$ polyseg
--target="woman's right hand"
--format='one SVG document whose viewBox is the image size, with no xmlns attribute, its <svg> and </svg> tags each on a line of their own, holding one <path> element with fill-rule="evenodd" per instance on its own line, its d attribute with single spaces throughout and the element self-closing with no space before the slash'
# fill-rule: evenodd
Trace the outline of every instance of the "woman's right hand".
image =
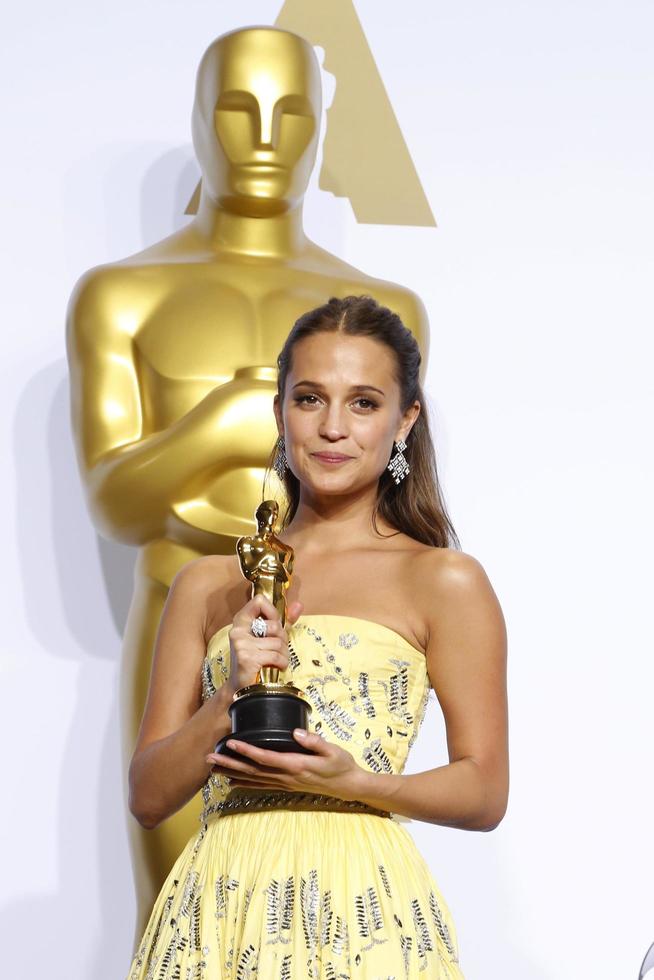
<svg viewBox="0 0 654 980">
<path fill-rule="evenodd" d="M 277 667 L 282 672 L 288 667 L 288 637 L 275 607 L 261 594 L 252 598 L 233 618 L 233 623 L 228 635 L 230 646 L 230 675 L 225 683 L 233 694 L 242 687 L 255 683 L 262 667 Z M 252 622 L 258 615 L 266 620 L 267 632 L 265 637 L 255 637 L 251 631 Z M 297 601 L 288 605 L 285 621 L 290 625 L 296 621 L 302 611 L 302 604 Z"/>
</svg>

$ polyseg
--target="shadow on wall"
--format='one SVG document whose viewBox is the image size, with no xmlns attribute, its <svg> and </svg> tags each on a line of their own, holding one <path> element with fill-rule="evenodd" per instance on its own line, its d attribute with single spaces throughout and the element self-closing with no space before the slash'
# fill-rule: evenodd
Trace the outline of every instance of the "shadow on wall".
<svg viewBox="0 0 654 980">
<path fill-rule="evenodd" d="M 17 484 L 17 531 L 27 623 L 45 657 L 59 658 L 73 664 L 76 689 L 71 713 L 60 720 L 66 735 L 60 762 L 56 805 L 55 894 L 39 893 L 39 881 L 32 882 L 32 892 L 1 911 L 7 935 L 22 936 L 27 921 L 38 923 L 38 949 L 16 949 L 9 971 L 14 980 L 29 980 L 40 968 L 53 980 L 113 980 L 126 975 L 132 950 L 135 908 L 127 839 L 118 696 L 121 639 L 132 593 L 136 549 L 100 538 L 93 529 L 82 490 L 70 430 L 67 367 L 64 357 L 37 371 L 25 388 L 17 406 L 14 437 Z M 197 177 L 197 167 L 185 149 L 165 153 L 144 172 L 139 213 L 143 242 L 148 244 L 183 226 L 185 196 Z M 129 175 L 124 159 L 111 163 L 105 174 L 106 229 L 112 250 L 119 244 L 120 229 L 134 224 L 134 214 L 126 211 L 126 186 L 137 184 L 144 165 L 133 168 L 135 154 L 143 162 L 139 151 L 129 151 Z M 73 173 L 65 191 L 71 214 L 79 213 L 83 205 Z M 63 341 L 63 311 L 57 331 Z M 38 789 L 35 785 L 32 803 L 38 804 Z"/>
<path fill-rule="evenodd" d="M 16 405 L 14 448 L 17 489 L 16 508 L 19 564 L 27 625 L 44 659 L 63 661 L 61 675 L 76 686 L 67 699 L 70 709 L 61 712 L 54 741 L 63 745 L 53 760 L 56 801 L 49 799 L 43 809 L 57 825 L 44 828 L 43 862 L 58 885 L 49 894 L 38 879 L 19 883 L 25 894 L 0 912 L 8 936 L 24 937 L 27 922 L 38 928 L 38 949 L 19 942 L 5 958 L 3 972 L 18 980 L 46 972 L 52 980 L 113 980 L 126 974 L 132 950 L 135 906 L 126 828 L 118 694 L 121 637 L 132 593 L 135 549 L 99 538 L 91 525 L 80 482 L 70 431 L 66 360 L 62 358 L 36 370 Z M 98 189 L 81 167 L 81 182 L 73 169 L 64 185 L 64 199 L 72 223 L 62 247 L 71 246 L 80 272 L 89 264 L 88 254 L 124 252 L 135 222 L 130 186 L 140 193 L 136 221 L 146 244 L 184 225 L 183 205 L 197 175 L 196 165 L 185 150 L 168 151 L 146 169 L 142 150 L 130 150 L 127 161 L 93 158 L 94 170 L 104 169 L 105 231 L 112 247 L 97 249 L 97 230 L 85 228 L 82 215 L 98 218 Z M 39 807 L 38 768 L 47 763 L 47 735 L 44 731 L 44 757 L 34 763 L 35 776 L 27 806 Z M 63 341 L 63 311 L 58 311 L 53 331 Z M 34 677 L 26 677 L 26 698 L 38 681 L 38 660 Z M 39 847 L 39 840 L 28 840 L 19 846 Z M 140 190 L 138 175 L 145 172 Z"/>
<path fill-rule="evenodd" d="M 131 589 L 134 549 L 99 541 L 89 521 L 79 481 L 70 432 L 66 364 L 62 359 L 35 373 L 18 402 L 15 426 L 15 461 L 18 489 L 17 528 L 27 623 L 45 656 L 71 661 L 76 665 L 74 709 L 61 723 L 67 730 L 59 774 L 56 838 L 56 895 L 32 894 L 1 913 L 9 935 L 21 936 L 28 920 L 38 925 L 39 950 L 48 956 L 47 971 L 52 980 L 92 976 L 102 980 L 124 976 L 132 935 L 133 901 L 124 819 L 117 692 L 120 634 Z M 38 951 L 25 948 L 11 973 L 14 978 L 33 976 Z M 38 806 L 38 787 L 34 787 L 34 800 Z"/>
</svg>

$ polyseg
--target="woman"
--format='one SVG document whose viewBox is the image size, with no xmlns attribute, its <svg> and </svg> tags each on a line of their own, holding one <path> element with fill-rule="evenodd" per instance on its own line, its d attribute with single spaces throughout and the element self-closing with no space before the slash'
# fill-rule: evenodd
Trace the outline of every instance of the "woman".
<svg viewBox="0 0 654 980">
<path fill-rule="evenodd" d="M 393 814 L 464 829 L 493 830 L 505 813 L 508 790 L 505 628 L 499 604 L 480 564 L 451 546 L 457 540 L 440 498 L 424 400 L 419 381 L 420 354 L 415 340 L 396 315 L 366 296 L 335 299 L 298 319 L 280 355 L 275 414 L 280 435 L 275 462 L 289 496 L 282 539 L 296 551 L 285 629 L 265 597 L 250 599 L 236 558 L 206 557 L 187 565 L 174 581 L 159 631 L 147 707 L 130 771 L 130 807 L 143 826 L 153 827 L 177 810 L 203 785 L 205 804 L 201 829 L 182 852 L 160 894 L 129 978 L 191 978 L 461 978 L 455 930 L 446 905 L 410 835 Z M 293 734 L 312 754 L 268 752 L 234 741 L 241 759 L 213 754 L 213 745 L 232 729 L 227 710 L 235 691 L 251 682 L 266 664 L 304 690 L 312 704 L 308 729 Z M 424 716 L 430 685 L 437 694 L 446 723 L 450 764 L 411 776 L 400 774 Z M 266 636 L 253 635 L 253 621 L 263 617 Z"/>
</svg>

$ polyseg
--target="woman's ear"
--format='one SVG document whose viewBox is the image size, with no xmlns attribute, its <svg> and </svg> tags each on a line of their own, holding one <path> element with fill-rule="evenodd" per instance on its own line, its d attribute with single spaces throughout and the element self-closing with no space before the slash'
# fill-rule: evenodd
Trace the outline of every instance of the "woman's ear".
<svg viewBox="0 0 654 980">
<path fill-rule="evenodd" d="M 420 402 L 416 400 L 407 410 L 403 415 L 402 422 L 395 441 L 402 441 L 406 442 L 411 430 L 417 419 L 421 410 Z"/>
<path fill-rule="evenodd" d="M 283 437 L 283 422 L 281 406 L 278 394 L 275 394 L 273 402 L 273 409 L 277 425 L 279 435 Z"/>
</svg>

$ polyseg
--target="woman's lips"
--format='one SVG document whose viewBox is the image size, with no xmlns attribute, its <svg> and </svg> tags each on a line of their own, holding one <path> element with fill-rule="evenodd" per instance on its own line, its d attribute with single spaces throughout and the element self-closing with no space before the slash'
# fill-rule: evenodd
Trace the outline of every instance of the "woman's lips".
<svg viewBox="0 0 654 980">
<path fill-rule="evenodd" d="M 312 453 L 312 455 L 323 462 L 333 464 L 345 462 L 353 458 L 343 454 L 323 452 Z"/>
</svg>

